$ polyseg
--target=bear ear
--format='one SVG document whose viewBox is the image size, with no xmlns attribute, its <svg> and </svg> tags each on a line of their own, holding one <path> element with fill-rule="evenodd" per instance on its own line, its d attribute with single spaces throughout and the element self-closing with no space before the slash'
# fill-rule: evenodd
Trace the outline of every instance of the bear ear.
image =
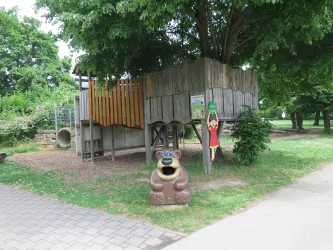
<svg viewBox="0 0 333 250">
<path fill-rule="evenodd" d="M 158 160 L 164 157 L 163 152 L 164 151 L 157 151 L 155 155 Z"/>
<path fill-rule="evenodd" d="M 180 159 L 181 157 L 181 152 L 178 150 L 174 150 L 173 152 L 177 159 Z"/>
</svg>

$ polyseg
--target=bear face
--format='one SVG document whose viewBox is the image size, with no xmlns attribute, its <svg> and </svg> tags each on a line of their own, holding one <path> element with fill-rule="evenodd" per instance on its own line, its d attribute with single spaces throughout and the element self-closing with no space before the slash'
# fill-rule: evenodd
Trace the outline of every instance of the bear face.
<svg viewBox="0 0 333 250">
<path fill-rule="evenodd" d="M 175 179 L 179 176 L 180 170 L 180 165 L 179 160 L 181 156 L 181 155 L 180 151 L 176 150 L 171 151 L 163 150 L 162 151 L 158 151 L 156 152 L 156 156 L 158 160 L 157 167 L 157 173 L 161 180 L 166 181 L 171 181 Z"/>
</svg>

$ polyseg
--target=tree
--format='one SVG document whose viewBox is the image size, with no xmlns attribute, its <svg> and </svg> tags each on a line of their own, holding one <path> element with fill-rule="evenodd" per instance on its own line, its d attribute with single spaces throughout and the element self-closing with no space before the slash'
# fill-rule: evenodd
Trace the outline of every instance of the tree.
<svg viewBox="0 0 333 250">
<path fill-rule="evenodd" d="M 81 68 L 85 68 L 93 71 L 102 77 L 118 76 L 127 73 L 135 76 L 156 69 L 198 57 L 209 57 L 234 66 L 240 66 L 254 56 L 258 57 L 269 58 L 273 52 L 280 48 L 292 50 L 297 42 L 310 42 L 324 37 L 332 23 L 333 3 L 329 0 L 308 1 L 304 0 L 285 1 L 279 0 L 241 0 L 237 1 L 229 0 L 224 1 L 210 0 L 172 0 L 168 1 L 154 0 L 134 0 L 130 1 L 116 0 L 100 1 L 80 0 L 37 0 L 37 8 L 46 8 L 50 13 L 46 16 L 51 20 L 56 20 L 62 22 L 62 37 L 70 42 L 74 49 L 84 49 L 88 54 L 82 57 L 79 64 Z"/>
<path fill-rule="evenodd" d="M 290 115 L 294 128 L 302 129 L 302 113 L 312 113 L 325 110 L 325 117 L 329 116 L 328 112 L 333 91 L 333 33 L 331 28 L 329 31 L 321 40 L 315 41 L 311 44 L 300 43 L 296 43 L 293 50 L 280 49 L 273 53 L 271 57 L 267 58 L 253 58 L 253 62 L 259 70 L 259 83 L 260 97 L 267 106 L 288 106 L 288 112 Z M 329 121 L 326 117 L 325 128 L 328 132 L 330 128 Z"/>
<path fill-rule="evenodd" d="M 12 93 L 15 91 L 26 91 L 34 85 L 49 86 L 58 86 L 60 82 L 64 82 L 72 84 L 74 83 L 69 74 L 69 71 L 71 62 L 69 58 L 59 59 L 57 54 L 58 50 L 56 44 L 56 38 L 50 33 L 44 33 L 39 30 L 40 22 L 33 18 L 23 17 L 22 21 L 19 20 L 15 9 L 7 10 L 0 8 L 0 95 Z"/>
</svg>

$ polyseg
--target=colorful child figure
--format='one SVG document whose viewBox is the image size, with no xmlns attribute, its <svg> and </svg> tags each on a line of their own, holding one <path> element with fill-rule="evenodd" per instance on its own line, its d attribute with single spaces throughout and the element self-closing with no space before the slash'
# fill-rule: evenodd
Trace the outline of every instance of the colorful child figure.
<svg viewBox="0 0 333 250">
<path fill-rule="evenodd" d="M 215 102 L 211 101 L 208 105 L 208 117 L 207 119 L 208 129 L 210 133 L 210 140 L 211 158 L 211 162 L 214 162 L 215 160 L 215 156 L 216 150 L 219 145 L 218 138 L 218 118 L 216 112 L 216 106 Z"/>
</svg>

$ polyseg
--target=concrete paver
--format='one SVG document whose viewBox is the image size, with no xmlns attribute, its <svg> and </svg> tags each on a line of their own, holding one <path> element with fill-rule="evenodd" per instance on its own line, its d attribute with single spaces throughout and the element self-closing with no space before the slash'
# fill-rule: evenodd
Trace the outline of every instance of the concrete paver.
<svg viewBox="0 0 333 250">
<path fill-rule="evenodd" d="M 0 186 L 0 250 L 36 249 L 48 249 L 53 250 L 72 249 L 76 249 L 80 250 L 85 249 L 112 249 L 116 250 L 131 249 L 160 249 L 165 245 L 173 243 L 176 237 L 170 237 L 175 235 L 181 238 L 183 234 L 168 231 L 158 227 L 128 219 L 121 216 L 115 216 L 99 211 L 67 204 L 57 200 L 43 196 L 1 185 Z M 151 240 L 151 236 L 156 236 L 160 243 L 152 248 L 147 248 Z"/>
<path fill-rule="evenodd" d="M 236 215 L 230 216 L 183 239 L 163 249 L 168 250 L 191 250 L 195 249 L 224 250 L 312 250 L 333 250 L 333 164 L 330 164 L 321 170 L 317 171 L 287 187 L 273 194 L 267 199 Z"/>
</svg>

